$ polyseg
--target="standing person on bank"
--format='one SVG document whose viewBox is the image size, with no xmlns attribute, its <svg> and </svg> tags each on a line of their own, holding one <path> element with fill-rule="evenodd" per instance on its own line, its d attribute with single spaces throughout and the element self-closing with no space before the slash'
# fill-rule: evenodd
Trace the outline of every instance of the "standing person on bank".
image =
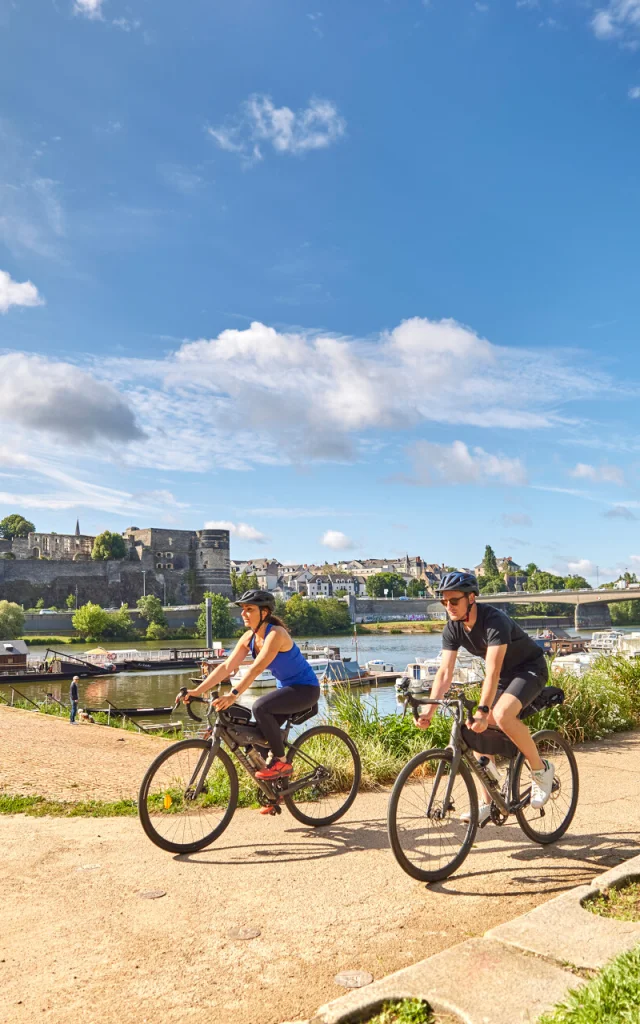
<svg viewBox="0 0 640 1024">
<path fill-rule="evenodd" d="M 217 699 L 213 706 L 218 710 L 224 710 L 231 706 L 241 694 L 247 690 L 260 673 L 269 667 L 276 679 L 276 688 L 259 697 L 253 704 L 253 715 L 270 749 L 271 759 L 264 769 L 256 773 L 256 778 L 274 780 L 291 774 L 293 768 L 285 759 L 285 753 L 280 726 L 291 714 L 311 708 L 320 698 L 320 686 L 314 672 L 291 637 L 284 623 L 274 614 L 275 598 L 269 591 L 254 589 L 244 593 L 236 603 L 240 607 L 243 622 L 247 629 L 228 658 L 220 665 L 196 688 L 188 691 L 184 699 L 199 696 L 228 679 L 250 655 L 254 660 L 254 664 L 230 693 Z M 270 813 L 272 808 L 264 807 L 260 813 Z"/>
<path fill-rule="evenodd" d="M 78 688 L 79 677 L 77 675 L 73 677 L 70 688 L 70 724 L 76 724 L 76 717 L 78 710 L 79 695 Z"/>
<path fill-rule="evenodd" d="M 460 647 L 485 660 L 486 666 L 480 701 L 471 730 L 482 734 L 489 726 L 498 727 L 511 739 L 527 760 L 531 773 L 531 807 L 540 808 L 549 800 L 553 784 L 554 768 L 552 763 L 541 758 L 528 727 L 518 716 L 541 692 L 548 680 L 548 668 L 543 652 L 520 626 L 502 611 L 488 604 L 477 605 L 476 601 L 479 591 L 477 579 L 471 572 L 453 571 L 444 575 L 437 592 L 448 613 L 448 621 L 442 633 L 442 660 L 431 690 L 431 698 L 441 698 L 451 686 L 458 651 Z M 479 825 L 490 817 L 490 796 L 485 792 L 479 811 Z M 437 708 L 432 705 L 418 720 L 418 728 L 427 729 Z"/>
</svg>

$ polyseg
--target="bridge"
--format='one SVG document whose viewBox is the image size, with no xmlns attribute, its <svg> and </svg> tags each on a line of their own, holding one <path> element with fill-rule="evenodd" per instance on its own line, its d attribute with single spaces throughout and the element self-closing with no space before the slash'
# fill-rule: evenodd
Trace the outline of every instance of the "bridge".
<svg viewBox="0 0 640 1024">
<path fill-rule="evenodd" d="M 481 603 L 486 603 L 497 606 L 501 604 L 518 605 L 538 603 L 574 605 L 575 609 L 575 628 L 595 628 L 611 626 L 609 603 L 627 600 L 640 600 L 640 589 L 626 590 L 609 589 L 607 590 L 564 590 L 548 592 L 524 592 L 500 593 L 493 595 L 482 594 L 477 600 Z"/>
</svg>

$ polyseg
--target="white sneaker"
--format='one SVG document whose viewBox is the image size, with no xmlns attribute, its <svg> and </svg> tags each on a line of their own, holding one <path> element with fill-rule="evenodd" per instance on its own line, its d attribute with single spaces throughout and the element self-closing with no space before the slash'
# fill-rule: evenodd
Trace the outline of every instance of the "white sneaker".
<svg viewBox="0 0 640 1024">
<path fill-rule="evenodd" d="M 551 794 L 554 777 L 554 765 L 544 758 L 542 763 L 546 766 L 543 770 L 531 771 L 531 787 L 530 806 L 535 809 L 543 807 L 549 799 Z"/>
<path fill-rule="evenodd" d="M 483 803 L 479 805 L 478 816 L 478 825 L 481 826 L 490 818 L 491 805 Z M 465 822 L 469 822 L 471 816 L 469 811 L 460 815 L 459 820 Z"/>
</svg>

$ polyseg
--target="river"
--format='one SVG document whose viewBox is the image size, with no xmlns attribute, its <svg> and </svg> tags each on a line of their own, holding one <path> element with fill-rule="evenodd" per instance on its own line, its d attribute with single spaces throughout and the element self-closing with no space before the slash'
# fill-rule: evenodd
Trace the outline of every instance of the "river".
<svg viewBox="0 0 640 1024">
<path fill-rule="evenodd" d="M 79 687 L 80 706 L 97 707 L 107 699 L 119 707 L 146 707 L 171 705 L 180 686 L 190 685 L 190 677 L 198 675 L 197 668 L 178 672 L 167 670 L 158 672 L 130 673 L 122 672 L 89 680 L 81 680 Z M 358 660 L 361 665 L 372 659 L 382 659 L 401 674 L 408 663 L 419 657 L 435 657 L 441 648 L 441 634 L 396 635 L 374 634 L 358 637 Z M 397 708 L 394 684 L 356 688 L 367 700 L 376 701 L 381 712 L 388 713 Z M 339 645 L 342 654 L 355 660 L 354 638 L 347 636 L 312 637 L 309 641 L 319 646 Z M 18 684 L 18 688 L 33 700 L 42 699 L 45 689 L 42 683 Z M 60 700 L 68 702 L 69 682 L 50 683 L 46 689 Z M 165 648 L 170 645 L 166 642 L 136 642 L 136 648 L 140 650 Z M 203 644 L 197 641 L 171 641 L 171 647 L 194 648 Z M 81 645 L 71 645 L 65 649 L 70 653 L 81 657 L 84 649 Z M 33 646 L 29 649 L 32 655 L 44 654 L 46 649 Z M 243 696 L 241 702 L 250 705 L 254 699 L 250 693 Z M 132 644 L 109 644 L 110 649 L 130 647 Z M 591 631 L 571 632 L 575 635 L 581 635 L 590 638 Z M 261 689 L 255 696 L 265 692 Z"/>
</svg>

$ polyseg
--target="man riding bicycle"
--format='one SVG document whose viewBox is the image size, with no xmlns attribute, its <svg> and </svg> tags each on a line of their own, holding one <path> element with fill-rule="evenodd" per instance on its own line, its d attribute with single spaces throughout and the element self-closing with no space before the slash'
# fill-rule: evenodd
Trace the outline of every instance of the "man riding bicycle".
<svg viewBox="0 0 640 1024">
<path fill-rule="evenodd" d="M 481 734 L 490 726 L 500 728 L 520 750 L 528 762 L 531 773 L 531 807 L 540 808 L 549 800 L 553 784 L 554 768 L 552 763 L 541 758 L 528 728 L 519 718 L 521 711 L 541 693 L 548 680 L 548 668 L 543 652 L 520 626 L 498 608 L 475 602 L 480 590 L 474 574 L 462 571 L 451 571 L 444 576 L 437 591 L 448 614 L 448 621 L 443 632 L 441 665 L 434 679 L 430 697 L 437 699 L 443 696 L 451 686 L 458 651 L 460 647 L 485 660 L 486 668 L 480 701 L 471 729 Z M 479 825 L 490 817 L 491 799 L 485 790 L 484 800 L 479 809 Z M 437 706 L 432 705 L 418 720 L 418 728 L 428 728 Z"/>
</svg>

